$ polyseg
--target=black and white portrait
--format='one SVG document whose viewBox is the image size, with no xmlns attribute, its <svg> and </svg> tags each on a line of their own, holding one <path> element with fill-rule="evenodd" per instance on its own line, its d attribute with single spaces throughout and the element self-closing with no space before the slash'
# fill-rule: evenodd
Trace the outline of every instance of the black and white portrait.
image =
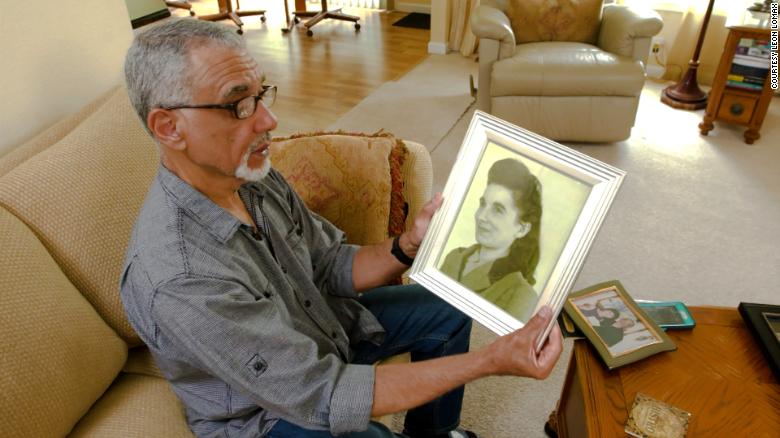
<svg viewBox="0 0 780 438">
<path fill-rule="evenodd" d="M 512 158 L 506 158 L 493 163 L 488 172 L 487 183 L 479 199 L 478 207 L 474 213 L 474 245 L 452 249 L 446 256 L 440 270 L 463 285 L 522 321 L 529 319 L 539 297 L 534 287 L 536 280 L 534 276 L 539 259 L 539 238 L 542 213 L 542 188 L 538 180 L 520 160 Z"/>
<path fill-rule="evenodd" d="M 588 193 L 588 188 L 575 180 L 492 142 L 487 146 L 456 219 L 439 265 L 440 271 L 520 321 L 525 322 L 532 316 L 545 285 L 577 218 Z"/>
<path fill-rule="evenodd" d="M 549 306 L 555 314 L 560 311 L 595 236 L 624 176 L 623 172 L 585 155 L 482 112 L 476 111 L 443 191 L 443 205 L 433 218 L 429 232 L 422 244 L 410 272 L 410 278 L 424 286 L 499 335 L 506 334 L 523 326 L 543 306 Z M 539 349 L 544 339 L 542 335 L 536 342 Z M 545 336 L 552 327 L 552 322 L 546 329 Z"/>
</svg>

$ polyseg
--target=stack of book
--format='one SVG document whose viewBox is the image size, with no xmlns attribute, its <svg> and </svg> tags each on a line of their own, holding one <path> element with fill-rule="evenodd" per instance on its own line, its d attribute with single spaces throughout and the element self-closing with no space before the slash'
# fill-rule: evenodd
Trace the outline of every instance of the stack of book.
<svg viewBox="0 0 780 438">
<path fill-rule="evenodd" d="M 770 54 L 769 41 L 750 38 L 743 38 L 740 41 L 732 61 L 731 69 L 727 78 L 727 85 L 733 87 L 752 90 L 762 90 L 770 69 Z"/>
</svg>

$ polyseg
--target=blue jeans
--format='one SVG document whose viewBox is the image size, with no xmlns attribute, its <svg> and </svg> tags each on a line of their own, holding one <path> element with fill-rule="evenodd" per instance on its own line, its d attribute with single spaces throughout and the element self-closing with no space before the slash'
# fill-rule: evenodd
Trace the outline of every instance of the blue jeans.
<svg viewBox="0 0 780 438">
<path fill-rule="evenodd" d="M 361 295 L 358 301 L 374 314 L 387 332 L 384 342 L 378 346 L 365 341 L 353 346 L 354 355 L 352 364 L 371 364 L 401 353 L 410 352 L 413 362 L 468 352 L 471 327 L 471 319 L 432 293 L 417 285 L 387 286 L 371 290 Z M 446 433 L 458 426 L 464 391 L 462 386 L 428 403 L 407 412 L 403 432 L 414 437 L 428 437 Z M 329 438 L 334 436 L 328 432 L 308 430 L 279 419 L 267 438 Z M 398 437 L 381 424 L 372 422 L 367 431 L 339 435 L 348 438 L 383 438 Z"/>
</svg>

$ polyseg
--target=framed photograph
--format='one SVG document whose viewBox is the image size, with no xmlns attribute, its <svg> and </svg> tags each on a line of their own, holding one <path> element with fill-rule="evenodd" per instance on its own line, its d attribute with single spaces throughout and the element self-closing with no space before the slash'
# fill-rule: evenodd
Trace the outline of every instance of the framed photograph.
<svg viewBox="0 0 780 438">
<path fill-rule="evenodd" d="M 556 317 L 580 270 L 588 251 L 625 175 L 623 171 L 480 111 L 476 110 L 443 192 L 444 203 L 433 219 L 410 272 L 410 277 L 499 335 L 503 335 L 520 328 L 544 305 L 550 306 Z M 541 347 L 556 321 L 555 317 L 537 341 L 537 350 Z"/>
<path fill-rule="evenodd" d="M 660 327 L 650 318 L 628 294 L 619 281 L 614 280 L 593 286 L 571 294 L 564 305 L 565 311 L 590 341 L 602 358 L 609 370 L 644 358 L 651 355 L 665 351 L 675 350 L 676 346 Z"/>
<path fill-rule="evenodd" d="M 775 305 L 751 303 L 745 303 L 743 302 L 739 304 L 738 309 L 747 326 L 757 341 L 768 362 L 777 380 L 780 381 L 780 305 Z"/>
</svg>

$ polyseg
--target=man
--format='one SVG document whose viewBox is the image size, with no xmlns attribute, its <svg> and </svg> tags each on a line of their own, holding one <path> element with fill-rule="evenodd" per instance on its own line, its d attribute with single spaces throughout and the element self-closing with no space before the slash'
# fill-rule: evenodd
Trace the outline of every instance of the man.
<svg viewBox="0 0 780 438">
<path fill-rule="evenodd" d="M 545 378 L 562 350 L 557 326 L 545 348 L 538 355 L 533 352 L 533 342 L 550 318 L 549 312 L 542 312 L 522 330 L 501 338 L 479 352 L 468 352 L 470 320 L 419 286 L 380 287 L 407 269 L 441 200 L 440 195 L 423 207 L 411 231 L 378 245 L 359 247 L 344 244 L 343 232 L 308 210 L 278 172 L 270 168 L 268 150 L 276 119 L 268 109 L 275 97 L 275 87 L 264 85 L 257 65 L 233 30 L 214 23 L 185 19 L 171 20 L 137 35 L 127 55 L 125 67 L 129 96 L 144 125 L 160 146 L 161 165 L 134 228 L 121 281 L 121 294 L 129 320 L 154 355 L 155 360 L 185 406 L 190 427 L 200 437 L 329 437 L 337 435 L 359 438 L 396 436 L 369 417 L 408 410 L 404 433 L 412 437 L 477 436 L 457 428 L 465 383 L 487 375 L 508 374 Z M 414 363 L 372 366 L 377 360 L 409 350 Z"/>
<path fill-rule="evenodd" d="M 624 339 L 625 334 L 625 330 L 634 326 L 635 322 L 628 318 L 620 317 L 620 313 L 617 309 L 609 308 L 599 309 L 599 325 L 594 325 L 593 328 L 604 341 L 608 347 L 612 347 Z"/>
</svg>

